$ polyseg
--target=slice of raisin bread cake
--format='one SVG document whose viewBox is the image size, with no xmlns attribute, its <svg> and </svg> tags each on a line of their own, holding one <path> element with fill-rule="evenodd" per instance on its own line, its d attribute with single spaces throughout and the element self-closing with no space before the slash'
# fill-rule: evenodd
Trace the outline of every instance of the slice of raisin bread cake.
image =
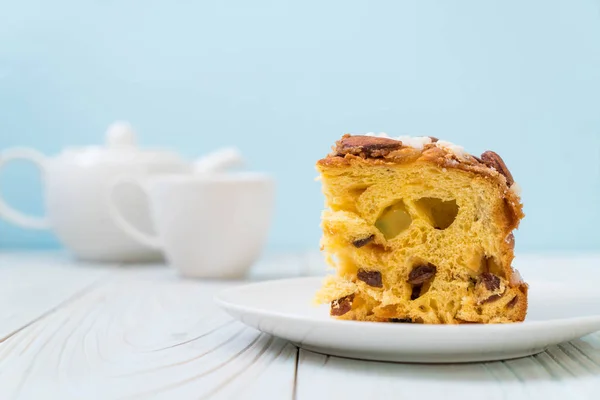
<svg viewBox="0 0 600 400">
<path fill-rule="evenodd" d="M 527 309 L 527 286 L 511 266 L 514 256 L 514 237 L 512 233 L 524 216 L 518 186 L 500 156 L 490 150 L 477 157 L 465 153 L 462 147 L 431 137 L 403 137 L 396 139 L 380 136 L 359 136 L 345 135 L 335 144 L 333 153 L 318 161 L 317 168 L 320 173 L 327 207 L 322 216 L 323 235 L 321 245 L 336 273 L 327 278 L 317 296 L 318 303 L 331 303 L 330 315 L 340 319 L 438 324 L 473 323 L 506 323 L 524 320 Z"/>
</svg>

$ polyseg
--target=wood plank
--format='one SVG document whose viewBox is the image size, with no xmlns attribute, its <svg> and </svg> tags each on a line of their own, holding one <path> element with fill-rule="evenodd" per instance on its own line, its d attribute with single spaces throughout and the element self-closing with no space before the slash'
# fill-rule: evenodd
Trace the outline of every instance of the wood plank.
<svg viewBox="0 0 600 400">
<path fill-rule="evenodd" d="M 417 395 L 422 399 L 466 399 L 485 394 L 486 400 L 499 399 L 584 399 L 596 398 L 600 387 L 600 349 L 586 344 L 591 341 L 596 345 L 600 344 L 597 333 L 583 339 L 551 348 L 546 352 L 532 357 L 498 362 L 450 365 L 413 365 L 365 361 L 333 357 L 300 350 L 297 386 L 297 399 L 325 398 L 330 399 L 371 398 L 402 398 Z"/>
<path fill-rule="evenodd" d="M 109 274 L 113 265 L 105 265 L 101 267 L 96 264 L 76 264 L 73 260 L 61 253 L 54 252 L 48 253 L 0 253 L 0 342 L 47 313 L 51 312 L 68 300 L 79 295 L 87 290 L 101 279 Z"/>
<path fill-rule="evenodd" d="M 180 279 L 170 270 L 163 268 L 118 270 L 111 278 L 0 344 L 0 398 L 56 398 L 67 399 L 146 398 L 150 396 L 161 398 L 265 398 L 292 399 L 297 352 L 294 346 L 249 328 L 233 320 L 214 305 L 212 298 L 218 291 L 235 283 L 227 282 L 204 282 Z"/>
<path fill-rule="evenodd" d="M 460 365 L 416 365 L 368 362 L 325 356 L 301 350 L 298 358 L 296 348 L 286 342 L 260 333 L 234 321 L 212 304 L 212 295 L 236 282 L 203 282 L 180 279 L 175 272 L 163 266 L 131 266 L 116 268 L 108 266 L 76 265 L 60 254 L 8 255 L 1 253 L 0 258 L 0 335 L 10 336 L 0 344 L 0 398 L 62 398 L 66 399 L 145 398 L 151 396 L 171 398 L 347 399 L 368 397 L 469 399 L 475 396 L 489 399 L 566 398 L 581 399 L 596 398 L 600 388 L 600 333 L 552 348 L 538 356 L 503 362 Z M 587 274 L 599 263 L 600 257 L 591 255 L 576 258 L 522 257 L 518 265 L 525 277 L 566 280 L 581 272 Z M 322 256 L 314 252 L 304 255 L 278 255 L 264 258 L 252 269 L 251 280 L 302 275 L 318 275 L 325 272 Z M 24 329 L 12 336 L 10 326 Z"/>
</svg>

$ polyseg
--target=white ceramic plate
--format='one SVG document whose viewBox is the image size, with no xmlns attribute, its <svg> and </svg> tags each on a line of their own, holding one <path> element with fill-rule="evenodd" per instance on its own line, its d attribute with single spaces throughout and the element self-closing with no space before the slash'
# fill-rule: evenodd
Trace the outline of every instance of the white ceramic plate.
<svg viewBox="0 0 600 400">
<path fill-rule="evenodd" d="M 584 336 L 600 329 L 600 292 L 592 287 L 558 283 L 530 282 L 528 317 L 524 323 L 482 325 L 476 324 L 454 325 L 433 325 L 344 321 L 329 318 L 327 306 L 318 307 L 312 306 L 312 299 L 323 278 L 296 278 L 250 284 L 225 290 L 216 297 L 216 302 L 231 315 L 244 323 L 261 331 L 289 340 L 298 346 L 308 350 L 337 356 L 384 361 L 435 363 L 490 361 L 528 356 L 544 351 L 547 347 Z"/>
</svg>

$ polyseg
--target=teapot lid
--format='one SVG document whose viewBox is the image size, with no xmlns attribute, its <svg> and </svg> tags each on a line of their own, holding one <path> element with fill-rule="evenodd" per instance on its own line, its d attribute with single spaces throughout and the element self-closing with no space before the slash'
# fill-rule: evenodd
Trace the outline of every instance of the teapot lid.
<svg viewBox="0 0 600 400">
<path fill-rule="evenodd" d="M 114 148 L 118 147 L 131 146 L 135 146 L 137 141 L 136 140 L 136 134 L 132 126 L 128 122 L 116 121 L 110 125 L 106 131 L 106 142 L 108 146 Z"/>
<path fill-rule="evenodd" d="M 133 128 L 128 122 L 120 121 L 116 121 L 107 128 L 105 135 L 105 146 L 91 146 L 76 148 L 66 148 L 59 157 L 81 164 L 89 165 L 101 163 L 119 164 L 126 163 L 175 163 L 182 162 L 181 156 L 173 152 L 163 150 L 143 149 L 137 146 L 136 134 Z"/>
</svg>

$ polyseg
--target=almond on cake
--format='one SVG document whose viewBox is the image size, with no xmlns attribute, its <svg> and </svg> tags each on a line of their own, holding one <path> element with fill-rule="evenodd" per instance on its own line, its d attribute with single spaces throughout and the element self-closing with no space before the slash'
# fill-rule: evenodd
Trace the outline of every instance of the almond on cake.
<svg viewBox="0 0 600 400">
<path fill-rule="evenodd" d="M 317 162 L 326 203 L 322 216 L 323 237 L 320 244 L 335 272 L 326 279 L 315 299 L 320 303 L 329 303 L 331 316 L 348 320 L 437 324 L 478 323 L 505 323 L 523 321 L 527 311 L 527 285 L 511 266 L 514 256 L 514 231 L 524 216 L 518 187 L 501 157 L 492 151 L 486 151 L 479 158 L 468 154 L 459 146 L 431 137 L 396 137 L 346 134 L 336 143 L 332 153 Z"/>
</svg>

